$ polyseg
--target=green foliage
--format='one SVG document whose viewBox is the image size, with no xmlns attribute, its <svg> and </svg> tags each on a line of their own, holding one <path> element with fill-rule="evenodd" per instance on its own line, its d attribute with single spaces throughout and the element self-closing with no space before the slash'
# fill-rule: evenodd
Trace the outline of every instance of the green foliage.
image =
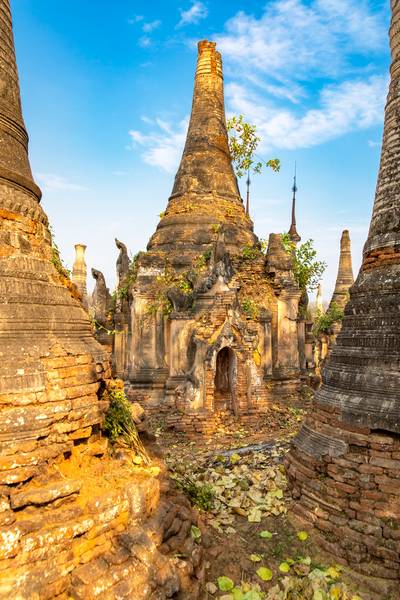
<svg viewBox="0 0 400 600">
<path fill-rule="evenodd" d="M 129 290 L 131 286 L 136 280 L 138 271 L 139 263 L 139 259 L 143 252 L 139 252 L 131 259 L 127 275 L 123 283 L 117 290 L 117 299 L 124 299 L 128 298 Z"/>
<path fill-rule="evenodd" d="M 105 417 L 104 430 L 106 434 L 112 442 L 121 441 L 139 455 L 144 463 L 148 464 L 150 460 L 138 434 L 131 410 L 131 406 L 125 395 L 122 382 L 113 382 L 107 391 L 109 402 L 109 407 Z"/>
<path fill-rule="evenodd" d="M 147 314 L 155 314 L 160 311 L 163 315 L 168 316 L 173 310 L 173 303 L 169 300 L 168 295 L 169 290 L 178 287 L 186 296 L 191 293 L 193 288 L 191 283 L 188 278 L 188 273 L 177 276 L 176 273 L 167 266 L 164 274 L 157 277 L 155 284 L 155 301 L 147 306 Z"/>
<path fill-rule="evenodd" d="M 255 160 L 255 152 L 261 139 L 256 133 L 256 126 L 245 122 L 243 115 L 233 117 L 227 121 L 227 126 L 229 138 L 229 146 L 232 160 L 236 175 L 240 178 L 248 171 L 255 173 L 261 173 L 262 169 L 266 166 L 277 172 L 280 170 L 280 161 L 277 159 L 272 159 L 266 162 L 262 160 Z"/>
<path fill-rule="evenodd" d="M 316 288 L 327 266 L 325 262 L 316 260 L 317 252 L 313 246 L 313 240 L 310 239 L 298 246 L 292 241 L 287 233 L 282 233 L 281 237 L 283 245 L 287 253 L 293 257 L 293 267 L 295 279 L 302 291 L 312 291 Z"/>
<path fill-rule="evenodd" d="M 201 255 L 200 255 L 196 262 L 196 268 L 198 269 L 202 269 L 206 267 L 209 263 L 211 259 L 212 253 L 212 252 L 211 248 L 207 250 Z"/>
<path fill-rule="evenodd" d="M 242 252 L 242 256 L 244 260 L 252 261 L 256 259 L 259 255 L 259 251 L 256 246 L 247 245 L 243 247 Z"/>
<path fill-rule="evenodd" d="M 51 261 L 60 275 L 65 278 L 70 279 L 71 275 L 71 271 L 65 266 L 61 258 L 60 253 L 58 246 L 55 241 L 54 233 L 50 225 L 49 229 L 51 237 L 51 244 L 52 252 Z"/>
<path fill-rule="evenodd" d="M 268 250 L 268 240 L 263 238 L 261 238 L 260 241 L 260 245 L 262 254 L 266 255 Z"/>
<path fill-rule="evenodd" d="M 338 306 L 333 302 L 329 309 L 324 313 L 318 312 L 318 313 L 313 325 L 313 333 L 316 338 L 321 334 L 325 333 L 325 334 L 329 333 L 333 324 L 342 321 L 344 315 L 344 311 Z"/>
<path fill-rule="evenodd" d="M 213 233 L 218 234 L 221 229 L 221 224 L 213 224 L 212 226 L 211 224 L 211 229 Z"/>
<path fill-rule="evenodd" d="M 243 312 L 245 313 L 247 317 L 254 320 L 258 318 L 259 314 L 259 310 L 256 304 L 253 299 L 249 298 L 245 298 L 242 302 L 242 303 L 241 307 Z"/>
<path fill-rule="evenodd" d="M 175 481 L 178 488 L 186 494 L 190 500 L 192 504 L 205 511 L 211 511 L 213 507 L 215 493 L 211 485 L 207 484 L 202 485 L 197 483 L 188 475 L 179 475 L 174 472 L 171 476 Z"/>
</svg>

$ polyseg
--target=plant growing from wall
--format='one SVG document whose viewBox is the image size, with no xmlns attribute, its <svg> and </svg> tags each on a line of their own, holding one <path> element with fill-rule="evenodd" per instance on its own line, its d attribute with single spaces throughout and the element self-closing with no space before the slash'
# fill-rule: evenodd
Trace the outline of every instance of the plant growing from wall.
<svg viewBox="0 0 400 600">
<path fill-rule="evenodd" d="M 150 459 L 140 439 L 132 414 L 131 404 L 126 398 L 123 387 L 123 382 L 119 380 L 112 380 L 105 392 L 109 400 L 109 407 L 105 417 L 104 426 L 104 431 L 113 443 L 117 442 L 127 446 L 135 452 L 145 464 L 150 464 Z"/>
<path fill-rule="evenodd" d="M 201 270 L 207 266 L 211 260 L 212 252 L 211 248 L 210 248 L 200 255 L 195 264 L 196 268 Z"/>
<path fill-rule="evenodd" d="M 191 294 L 193 287 L 187 273 L 178 275 L 166 265 L 164 274 L 157 277 L 154 285 L 155 301 L 148 305 L 147 310 L 147 314 L 155 314 L 160 311 L 163 314 L 167 316 L 173 311 L 173 305 L 171 301 L 168 297 L 168 292 L 174 288 L 178 288 L 184 295 L 188 296 Z"/>
<path fill-rule="evenodd" d="M 140 251 L 131 259 L 126 277 L 121 285 L 117 290 L 117 299 L 126 299 L 128 296 L 130 287 L 136 281 L 138 270 L 139 264 L 139 260 L 143 252 Z"/>
<path fill-rule="evenodd" d="M 325 313 L 319 312 L 318 313 L 314 322 L 312 331 L 314 336 L 317 337 L 322 334 L 329 334 L 333 325 L 337 323 L 342 321 L 344 316 L 344 312 L 336 303 L 332 303 L 330 307 Z"/>
<path fill-rule="evenodd" d="M 325 262 L 316 260 L 317 252 L 313 246 L 313 240 L 310 239 L 298 246 L 292 241 L 287 233 L 282 233 L 281 237 L 283 245 L 287 253 L 291 255 L 293 259 L 293 266 L 294 276 L 301 290 L 304 292 L 315 290 L 327 266 Z"/>
<path fill-rule="evenodd" d="M 256 304 L 252 298 L 244 298 L 241 305 L 242 310 L 248 318 L 252 319 L 254 320 L 258 318 L 259 314 L 259 310 Z"/>
<path fill-rule="evenodd" d="M 242 258 L 247 261 L 252 261 L 256 259 L 259 256 L 260 252 L 256 246 L 247 245 L 242 248 Z"/>
<path fill-rule="evenodd" d="M 53 230 L 49 225 L 49 230 L 51 238 L 51 246 L 52 252 L 51 261 L 60 275 L 66 279 L 70 279 L 71 275 L 70 271 L 64 264 L 62 260 L 60 255 L 60 251 L 56 242 Z"/>
</svg>

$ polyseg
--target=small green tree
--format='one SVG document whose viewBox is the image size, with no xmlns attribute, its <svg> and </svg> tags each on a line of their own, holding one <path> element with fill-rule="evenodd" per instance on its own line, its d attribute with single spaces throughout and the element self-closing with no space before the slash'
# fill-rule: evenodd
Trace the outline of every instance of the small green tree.
<svg viewBox="0 0 400 600">
<path fill-rule="evenodd" d="M 326 334 L 330 333 L 331 328 L 333 324 L 342 321 L 344 316 L 344 311 L 335 303 L 333 303 L 325 313 L 318 312 L 313 325 L 313 333 L 315 337 L 317 337 L 322 334 Z"/>
<path fill-rule="evenodd" d="M 241 178 L 247 172 L 260 173 L 265 166 L 271 168 L 274 172 L 279 172 L 280 168 L 280 163 L 279 159 L 272 159 L 265 161 L 256 155 L 255 152 L 261 139 L 256 133 L 256 126 L 246 122 L 242 114 L 235 116 L 227 120 L 229 147 L 234 168 L 237 177 Z"/>
<path fill-rule="evenodd" d="M 303 292 L 312 291 L 316 288 L 326 268 L 326 262 L 316 260 L 317 252 L 313 246 L 313 240 L 310 239 L 298 246 L 292 241 L 287 233 L 282 233 L 281 237 L 284 248 L 293 258 L 293 270 L 296 281 Z"/>
<path fill-rule="evenodd" d="M 261 139 L 256 133 L 256 126 L 250 124 L 245 121 L 243 115 L 239 115 L 228 119 L 227 123 L 229 147 L 234 170 L 239 179 L 247 172 L 247 185 L 246 214 L 249 215 L 249 197 L 250 173 L 261 173 L 264 167 L 268 167 L 277 173 L 280 169 L 280 163 L 279 159 L 272 159 L 265 161 L 260 157 L 255 154 L 255 152 Z"/>
</svg>

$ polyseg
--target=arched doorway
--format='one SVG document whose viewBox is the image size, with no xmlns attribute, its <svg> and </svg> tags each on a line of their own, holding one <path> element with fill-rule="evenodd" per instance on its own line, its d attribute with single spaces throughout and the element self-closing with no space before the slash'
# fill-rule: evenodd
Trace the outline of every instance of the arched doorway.
<svg viewBox="0 0 400 600">
<path fill-rule="evenodd" d="M 216 359 L 216 367 L 214 383 L 214 406 L 216 410 L 229 411 L 235 412 L 236 363 L 236 356 L 230 347 L 223 347 L 218 353 Z"/>
</svg>

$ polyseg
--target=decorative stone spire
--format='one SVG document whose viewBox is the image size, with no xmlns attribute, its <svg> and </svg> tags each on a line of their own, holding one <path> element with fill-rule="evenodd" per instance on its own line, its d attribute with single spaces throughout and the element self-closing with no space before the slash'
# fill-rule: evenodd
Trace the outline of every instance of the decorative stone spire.
<svg viewBox="0 0 400 600">
<path fill-rule="evenodd" d="M 334 304 L 343 309 L 347 303 L 349 298 L 349 288 L 353 285 L 354 281 L 351 252 L 351 243 L 348 230 L 343 230 L 340 243 L 340 254 L 338 272 L 335 287 L 330 305 Z"/>
<path fill-rule="evenodd" d="M 322 313 L 323 311 L 323 302 L 322 287 L 321 283 L 319 284 L 318 285 L 316 299 L 316 309 L 318 313 Z"/>
<path fill-rule="evenodd" d="M 166 210 L 147 249 L 170 252 L 172 248 L 187 257 L 189 253 L 198 254 L 208 249 L 214 241 L 213 227 L 223 223 L 227 224 L 227 239 L 229 250 L 234 251 L 246 244 L 253 244 L 255 240 L 250 219 L 246 216 L 231 162 L 225 116 L 222 66 L 221 55 L 216 50 L 216 43 L 202 40 L 198 45 L 198 57 L 191 115 L 186 142 L 170 199 Z"/>
<path fill-rule="evenodd" d="M 323 383 L 316 395 L 313 409 L 295 442 L 295 447 L 289 456 L 288 473 L 297 502 L 294 509 L 299 516 L 314 524 L 323 535 L 328 532 L 329 540 L 322 537 L 324 547 L 347 561 L 362 574 L 398 580 L 398 555 L 389 552 L 396 545 L 396 533 L 400 520 L 397 483 L 400 478 L 400 463 L 392 458 L 398 457 L 400 426 L 400 315 L 399 308 L 400 286 L 400 87 L 400 1 L 392 0 L 392 17 L 390 36 L 392 56 L 391 81 L 386 106 L 382 153 L 376 195 L 368 238 L 364 247 L 363 262 L 356 281 L 350 289 L 350 299 L 346 306 L 342 328 L 323 371 Z M 386 558 L 390 554 L 394 563 L 387 563 Z M 364 522 L 370 528 L 366 536 Z"/>
<path fill-rule="evenodd" d="M 87 297 L 87 268 L 85 260 L 85 255 L 86 245 L 80 244 L 75 244 L 75 260 L 73 265 L 72 274 L 72 281 L 75 285 L 81 295 L 83 304 L 86 309 L 88 304 Z"/>
<path fill-rule="evenodd" d="M 295 214 L 296 202 L 296 194 L 297 190 L 296 177 L 296 166 L 295 169 L 294 180 L 292 189 L 293 193 L 292 202 L 292 212 L 291 225 L 288 234 L 291 240 L 296 244 L 301 241 L 301 238 L 297 231 L 296 226 L 296 218 Z"/>
</svg>

